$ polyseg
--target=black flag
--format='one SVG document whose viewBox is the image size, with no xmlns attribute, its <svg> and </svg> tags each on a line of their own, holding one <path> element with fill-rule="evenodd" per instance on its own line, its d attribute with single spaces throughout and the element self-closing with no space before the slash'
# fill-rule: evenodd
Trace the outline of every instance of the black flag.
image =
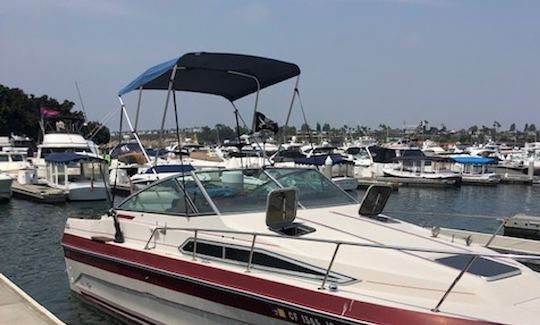
<svg viewBox="0 0 540 325">
<path fill-rule="evenodd" d="M 254 131 L 257 132 L 264 129 L 272 131 L 276 135 L 279 129 L 278 124 L 272 120 L 266 117 L 263 113 L 257 112 L 255 114 L 255 122 Z"/>
</svg>

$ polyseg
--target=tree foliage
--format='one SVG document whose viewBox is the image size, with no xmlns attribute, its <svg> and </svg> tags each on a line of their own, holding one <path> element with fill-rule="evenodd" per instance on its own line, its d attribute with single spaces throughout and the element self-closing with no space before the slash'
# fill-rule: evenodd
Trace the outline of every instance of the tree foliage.
<svg viewBox="0 0 540 325">
<path fill-rule="evenodd" d="M 90 121 L 81 128 L 81 132 L 84 137 L 95 142 L 98 145 L 107 144 L 110 140 L 110 132 L 108 128 L 100 123 L 95 121 Z"/>
<path fill-rule="evenodd" d="M 79 111 L 72 111 L 74 103 L 67 100 L 61 102 L 46 95 L 38 97 L 32 94 L 26 94 L 23 90 L 16 88 L 10 88 L 0 84 L 0 134 L 5 136 L 11 133 L 28 136 L 36 140 L 39 138 L 40 130 L 39 124 L 40 118 L 40 108 L 45 107 L 52 108 L 61 112 L 60 118 L 67 118 L 67 119 L 84 121 L 84 115 Z"/>
</svg>

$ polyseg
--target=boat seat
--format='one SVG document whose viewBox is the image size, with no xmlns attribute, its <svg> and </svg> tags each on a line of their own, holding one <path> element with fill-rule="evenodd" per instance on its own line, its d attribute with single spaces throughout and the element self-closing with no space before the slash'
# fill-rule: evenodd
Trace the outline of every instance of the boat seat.
<svg viewBox="0 0 540 325">
<path fill-rule="evenodd" d="M 172 200 L 171 204 L 171 208 L 167 209 L 167 212 L 180 213 L 186 213 L 186 210 L 188 213 L 192 212 L 190 208 L 189 210 L 186 206 L 186 200 L 183 198 L 176 198 Z"/>
</svg>

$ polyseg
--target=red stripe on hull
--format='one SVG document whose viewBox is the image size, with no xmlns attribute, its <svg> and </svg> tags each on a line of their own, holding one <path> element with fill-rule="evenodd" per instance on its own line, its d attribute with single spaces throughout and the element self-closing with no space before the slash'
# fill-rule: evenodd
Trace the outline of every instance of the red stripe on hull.
<svg viewBox="0 0 540 325">
<path fill-rule="evenodd" d="M 310 290 L 212 267 L 188 261 L 170 258 L 150 253 L 99 242 L 64 233 L 63 242 L 66 257 L 111 272 L 212 301 L 277 318 L 275 307 L 281 305 L 280 301 L 286 304 L 290 302 L 288 309 L 302 306 L 301 314 L 311 314 L 314 310 L 334 316 L 328 317 L 331 324 L 342 323 L 334 317 L 348 323 L 347 319 L 352 319 L 356 322 L 368 322 L 380 324 L 444 324 L 448 325 L 495 324 L 486 321 L 461 319 L 435 314 L 412 311 L 344 298 L 322 292 Z M 78 249 L 106 256 L 106 259 L 71 249 Z M 201 282 L 194 283 L 198 279 L 222 288 L 211 287 Z M 187 280 L 180 277 L 188 277 L 196 280 Z M 265 301 L 252 295 L 264 297 Z M 169 274 L 154 271 L 161 270 Z M 298 323 L 303 324 L 302 320 L 298 319 Z"/>
</svg>

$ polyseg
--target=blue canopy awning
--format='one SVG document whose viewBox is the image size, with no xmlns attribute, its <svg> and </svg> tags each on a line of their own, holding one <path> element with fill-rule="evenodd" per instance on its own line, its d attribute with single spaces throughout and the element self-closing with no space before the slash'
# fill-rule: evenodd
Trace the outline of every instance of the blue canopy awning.
<svg viewBox="0 0 540 325">
<path fill-rule="evenodd" d="M 86 161 L 91 162 L 104 162 L 104 160 L 98 157 L 84 154 L 66 152 L 64 153 L 51 153 L 46 156 L 45 159 L 46 162 L 54 164 L 68 164 L 74 162 Z"/>
<path fill-rule="evenodd" d="M 176 59 L 170 60 L 155 66 L 147 70 L 126 86 L 119 91 L 118 95 L 121 96 L 133 90 L 141 89 L 167 90 L 174 66 L 177 66 L 173 85 L 173 90 L 212 94 L 225 97 L 230 101 L 234 101 L 257 91 L 257 80 L 261 90 L 262 89 L 301 74 L 298 65 L 272 59 L 248 55 L 221 53 L 195 52 L 197 53 L 188 53 Z"/>
<path fill-rule="evenodd" d="M 495 158 L 491 158 L 478 156 L 456 156 L 451 158 L 458 163 L 466 165 L 482 165 L 493 164 L 497 164 L 498 162 Z"/>
<path fill-rule="evenodd" d="M 354 162 L 346 159 L 341 156 L 342 155 L 337 154 L 333 154 L 331 155 L 323 155 L 315 156 L 304 158 L 298 158 L 293 161 L 297 164 L 308 165 L 321 166 L 325 165 L 325 162 L 328 156 L 332 159 L 332 165 L 345 164 L 354 164 Z"/>
<path fill-rule="evenodd" d="M 154 167 L 148 168 L 145 172 L 145 174 L 150 174 L 154 173 L 154 171 L 159 174 L 160 173 L 182 173 L 189 172 L 195 170 L 195 168 L 190 164 L 173 164 L 169 165 L 159 165 Z"/>
</svg>

